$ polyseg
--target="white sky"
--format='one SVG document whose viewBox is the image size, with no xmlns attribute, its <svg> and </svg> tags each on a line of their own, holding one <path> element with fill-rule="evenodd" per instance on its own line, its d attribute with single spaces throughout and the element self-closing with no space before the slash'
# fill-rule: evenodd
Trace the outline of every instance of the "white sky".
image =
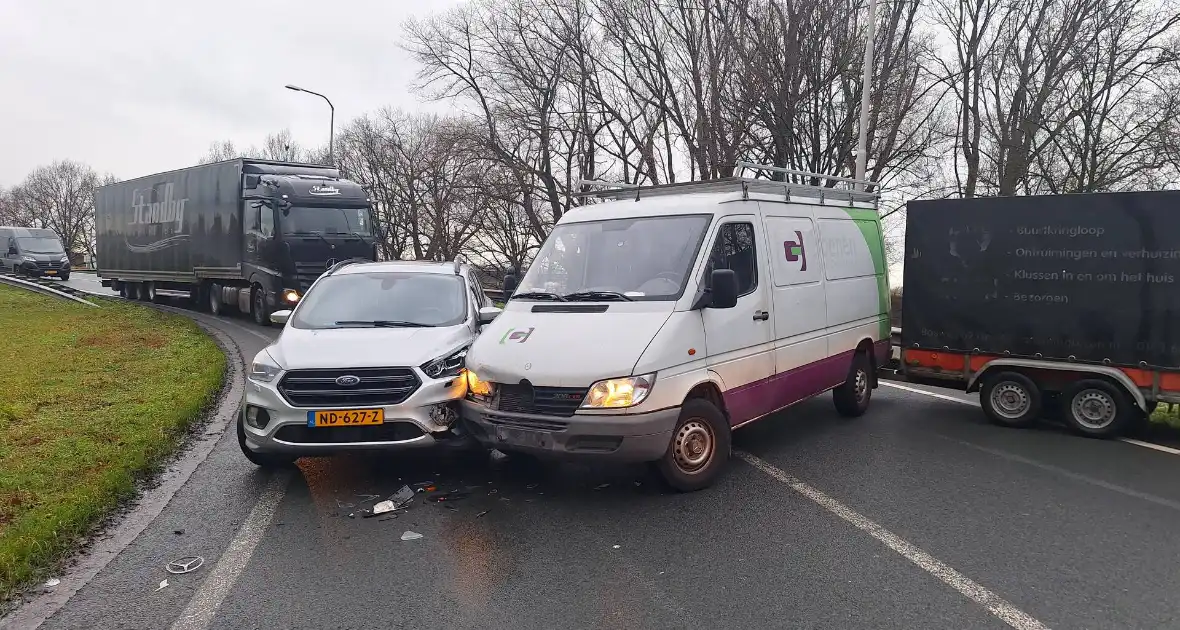
<svg viewBox="0 0 1180 630">
<path fill-rule="evenodd" d="M 267 134 L 288 127 L 302 147 L 327 143 L 328 108 L 321 98 L 284 89 L 289 82 L 327 95 L 336 107 L 336 131 L 351 118 L 387 105 L 407 109 L 440 108 L 438 104 L 422 105 L 409 90 L 417 66 L 398 46 L 403 21 L 412 16 L 441 12 L 460 0 L 237 1 L 217 0 L 0 0 L 0 187 L 17 185 L 32 168 L 58 159 L 73 158 L 125 179 L 195 164 L 214 140 L 230 139 L 240 146 L 260 144 Z"/>
</svg>

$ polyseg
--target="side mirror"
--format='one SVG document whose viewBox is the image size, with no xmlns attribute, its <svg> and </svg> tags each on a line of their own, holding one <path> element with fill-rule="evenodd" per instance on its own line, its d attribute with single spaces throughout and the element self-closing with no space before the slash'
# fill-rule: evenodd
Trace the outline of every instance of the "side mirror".
<svg viewBox="0 0 1180 630">
<path fill-rule="evenodd" d="M 502 308 L 491 306 L 493 307 L 481 307 L 479 310 L 478 315 L 479 325 L 485 325 L 490 323 L 502 313 Z"/>
<path fill-rule="evenodd" d="M 738 285 L 735 271 L 728 269 L 716 269 L 711 272 L 711 292 L 709 308 L 724 309 L 732 308 L 736 306 L 738 295 Z"/>
<path fill-rule="evenodd" d="M 291 310 L 281 310 L 270 313 L 270 321 L 277 325 L 285 325 L 287 322 L 292 312 Z"/>
<path fill-rule="evenodd" d="M 503 285 L 503 291 L 505 300 L 511 297 L 512 294 L 518 286 L 518 282 L 516 276 L 512 274 L 508 274 L 504 276 Z"/>
</svg>

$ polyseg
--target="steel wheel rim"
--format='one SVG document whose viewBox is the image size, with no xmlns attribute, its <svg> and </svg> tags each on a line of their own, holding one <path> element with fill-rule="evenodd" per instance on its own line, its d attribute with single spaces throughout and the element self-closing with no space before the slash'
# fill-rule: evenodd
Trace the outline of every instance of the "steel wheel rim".
<svg viewBox="0 0 1180 630">
<path fill-rule="evenodd" d="M 694 418 L 687 421 L 679 427 L 673 440 L 673 457 L 677 467 L 682 471 L 688 474 L 697 474 L 707 466 L 713 458 L 715 447 L 715 437 L 709 424 L 703 420 Z"/>
<path fill-rule="evenodd" d="M 1114 400 L 1109 393 L 1098 389 L 1086 389 L 1075 395 L 1071 402 L 1071 412 L 1073 417 L 1080 425 L 1093 429 L 1103 429 L 1107 427 L 1114 421 L 1117 414 L 1117 407 Z"/>
<path fill-rule="evenodd" d="M 993 388 L 990 396 L 992 409 L 999 415 L 1007 419 L 1018 419 L 1026 414 L 1031 405 L 1031 397 L 1026 389 L 1020 384 L 1010 381 L 1005 381 Z"/>
<path fill-rule="evenodd" d="M 868 390 L 868 377 L 864 370 L 858 369 L 857 368 L 854 379 L 854 389 L 856 400 L 859 402 L 863 402 L 866 397 Z"/>
</svg>

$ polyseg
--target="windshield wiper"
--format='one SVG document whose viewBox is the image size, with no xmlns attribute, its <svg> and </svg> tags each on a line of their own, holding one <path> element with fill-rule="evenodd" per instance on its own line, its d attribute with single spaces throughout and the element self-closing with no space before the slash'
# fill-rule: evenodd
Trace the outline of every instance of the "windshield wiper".
<svg viewBox="0 0 1180 630">
<path fill-rule="evenodd" d="M 328 245 L 332 245 L 332 243 L 326 239 L 323 233 L 318 232 L 304 231 L 295 231 L 290 234 L 294 236 L 305 237 L 313 237 L 318 238 Z"/>
<path fill-rule="evenodd" d="M 343 320 L 335 322 L 335 325 L 342 326 L 356 325 L 361 326 L 386 327 L 435 327 L 435 325 L 409 321 L 393 320 Z"/>
<path fill-rule="evenodd" d="M 634 301 L 631 297 L 619 292 L 614 291 L 594 290 L 586 290 L 569 293 L 563 296 L 567 301 L 597 301 L 602 300 L 607 301 L 611 300 Z"/>
<path fill-rule="evenodd" d="M 530 291 L 532 292 L 517 293 L 511 296 L 510 299 L 532 299 L 558 301 L 567 301 L 565 298 L 555 293 L 538 291 Z"/>
</svg>

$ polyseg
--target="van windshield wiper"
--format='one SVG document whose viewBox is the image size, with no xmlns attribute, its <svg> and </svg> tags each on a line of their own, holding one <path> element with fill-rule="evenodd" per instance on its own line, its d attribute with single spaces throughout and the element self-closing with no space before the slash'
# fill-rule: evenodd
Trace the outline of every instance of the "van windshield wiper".
<svg viewBox="0 0 1180 630">
<path fill-rule="evenodd" d="M 530 292 L 518 293 L 512 295 L 510 299 L 532 299 L 558 301 L 567 301 L 565 298 L 555 293 L 538 291 L 534 291 Z"/>
<path fill-rule="evenodd" d="M 614 291 L 592 290 L 586 290 L 584 291 L 573 292 L 562 296 L 569 301 L 596 301 L 611 300 L 634 301 L 631 297 L 619 292 Z"/>
<path fill-rule="evenodd" d="M 396 320 L 343 320 L 335 322 L 335 326 L 354 326 L 393 327 L 435 327 L 434 325 L 417 322 Z"/>
</svg>

